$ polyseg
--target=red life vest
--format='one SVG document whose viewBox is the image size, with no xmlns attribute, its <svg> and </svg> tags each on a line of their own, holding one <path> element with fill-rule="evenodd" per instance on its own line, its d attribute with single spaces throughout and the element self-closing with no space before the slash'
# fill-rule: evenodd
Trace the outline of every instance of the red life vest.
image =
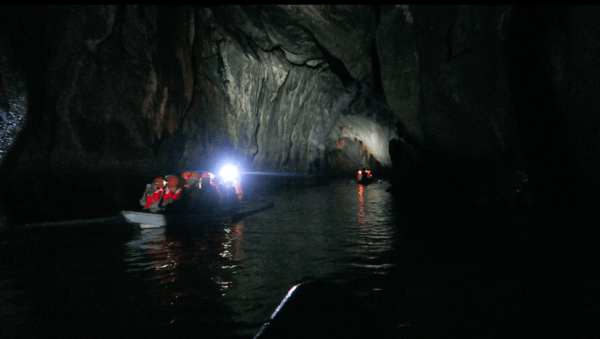
<svg viewBox="0 0 600 339">
<path fill-rule="evenodd" d="M 238 195 L 240 200 L 241 200 L 241 195 L 243 195 L 242 186 L 241 188 L 241 183 L 242 182 L 238 181 L 235 186 L 236 194 Z"/>
<path fill-rule="evenodd" d="M 243 193 L 241 185 L 241 181 L 236 181 L 236 182 L 230 185 L 227 185 L 225 189 L 226 194 L 228 193 L 229 189 L 229 187 L 231 187 L 235 188 L 235 194 L 236 194 L 239 201 L 241 201 L 243 196 Z"/>
<path fill-rule="evenodd" d="M 361 171 L 359 170 L 357 174 L 357 179 L 358 181 L 362 180 L 371 179 L 372 177 L 371 171 L 369 170 Z"/>
<path fill-rule="evenodd" d="M 173 200 L 178 200 L 180 197 L 182 189 L 181 188 L 177 188 L 177 189 L 175 192 L 169 191 L 163 195 L 163 201 L 167 201 L 170 197 Z"/>
<path fill-rule="evenodd" d="M 165 191 L 161 188 L 157 189 L 152 195 L 148 195 L 146 198 L 146 204 L 144 208 L 143 207 L 144 210 L 152 207 L 155 203 L 160 201 L 161 197 L 161 194 L 165 193 L 163 192 Z"/>
</svg>

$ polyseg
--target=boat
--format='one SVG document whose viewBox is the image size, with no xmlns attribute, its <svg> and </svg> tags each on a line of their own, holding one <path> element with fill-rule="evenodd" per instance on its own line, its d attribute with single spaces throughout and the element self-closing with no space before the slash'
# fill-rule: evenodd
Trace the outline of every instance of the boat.
<svg viewBox="0 0 600 339">
<path fill-rule="evenodd" d="M 1 225 L 0 231 L 14 230 L 34 230 L 55 227 L 69 227 L 74 226 L 79 227 L 83 226 L 90 227 L 95 227 L 99 225 L 113 224 L 117 224 L 125 222 L 144 228 L 155 228 L 164 227 L 170 224 L 185 224 L 192 220 L 217 220 L 221 218 L 228 218 L 235 221 L 245 217 L 274 207 L 273 202 L 261 201 L 251 201 L 227 205 L 203 211 L 179 210 L 169 210 L 156 213 L 129 210 L 121 211 L 116 215 L 95 218 L 46 222 L 40 222 L 12 225 Z"/>
<path fill-rule="evenodd" d="M 372 183 L 374 180 L 372 176 L 371 170 L 366 169 L 362 169 L 357 172 L 357 184 L 367 185 L 368 184 Z"/>
<path fill-rule="evenodd" d="M 155 228 L 164 227 L 169 225 L 180 224 L 195 220 L 201 220 L 205 221 L 223 218 L 229 218 L 233 220 L 238 220 L 246 216 L 254 214 L 265 210 L 274 207 L 274 203 L 265 201 L 249 202 L 237 204 L 233 206 L 228 206 L 217 209 L 200 211 L 188 210 L 167 210 L 154 213 L 150 212 L 132 211 L 121 211 L 122 215 L 128 223 L 139 225 L 140 228 Z"/>
</svg>

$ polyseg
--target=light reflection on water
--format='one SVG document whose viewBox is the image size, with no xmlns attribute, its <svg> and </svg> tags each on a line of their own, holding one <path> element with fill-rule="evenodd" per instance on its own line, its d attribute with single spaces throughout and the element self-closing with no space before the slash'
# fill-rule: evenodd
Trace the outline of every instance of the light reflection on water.
<svg viewBox="0 0 600 339">
<path fill-rule="evenodd" d="M 268 198 L 275 203 L 275 207 L 235 222 L 204 223 L 199 221 L 177 227 L 137 230 L 110 236 L 112 246 L 100 248 L 99 243 L 107 242 L 106 235 L 80 235 L 85 241 L 67 234 L 60 238 L 39 238 L 26 246 L 41 242 L 59 258 L 65 256 L 65 245 L 80 256 L 69 259 L 71 263 L 67 271 L 48 268 L 43 270 L 51 286 L 34 286 L 37 296 L 53 292 L 52 285 L 59 285 L 60 290 L 67 291 L 69 284 L 77 286 L 76 296 L 69 292 L 62 302 L 68 313 L 76 312 L 84 302 L 107 299 L 111 302 L 90 305 L 93 310 L 77 319 L 84 324 L 74 325 L 67 319 L 55 315 L 53 330 L 59 337 L 63 328 L 74 327 L 85 334 L 85 325 L 91 325 L 105 335 L 112 335 L 111 330 L 99 330 L 111 325 L 115 332 L 131 326 L 147 327 L 143 335 L 153 337 L 174 336 L 203 336 L 221 338 L 248 338 L 254 336 L 293 285 L 309 279 L 319 278 L 341 284 L 363 297 L 367 303 L 375 304 L 373 295 L 386 292 L 384 278 L 396 264 L 397 236 L 391 197 L 385 190 L 389 184 L 362 185 L 337 183 L 333 185 L 277 192 Z M 0 260 L 0 282 L 9 281 L 21 259 L 16 258 L 11 264 Z M 39 271 L 26 269 L 26 274 L 16 274 L 23 284 L 32 284 Z M 0 297 L 10 303 L 17 290 L 0 286 Z M 116 315 L 100 320 L 100 316 L 114 312 L 128 312 L 129 323 Z M 36 316 L 52 309 L 56 300 L 35 304 L 47 308 L 39 312 L 30 312 Z M 117 301 L 120 305 L 109 312 L 105 306 Z M 28 249 L 26 255 L 43 256 L 34 249 Z M 97 294 L 94 298 L 84 295 L 91 290 Z M 136 330 L 127 329 L 133 336 Z"/>
</svg>

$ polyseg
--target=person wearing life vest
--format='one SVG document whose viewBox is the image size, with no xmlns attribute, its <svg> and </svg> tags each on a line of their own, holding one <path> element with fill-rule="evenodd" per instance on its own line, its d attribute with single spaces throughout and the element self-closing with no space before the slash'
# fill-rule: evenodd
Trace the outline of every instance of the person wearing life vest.
<svg viewBox="0 0 600 339">
<path fill-rule="evenodd" d="M 199 182 L 199 188 L 203 189 L 202 188 L 209 184 L 213 186 L 218 190 L 219 190 L 219 188 L 216 184 L 215 180 L 215 175 L 209 172 L 205 172 L 200 175 Z"/>
<path fill-rule="evenodd" d="M 203 207 L 216 206 L 221 203 L 222 199 L 221 191 L 220 186 L 216 183 L 214 174 L 209 172 L 205 172 L 200 175 L 198 186 L 201 191 L 202 201 Z"/>
<path fill-rule="evenodd" d="M 237 196 L 237 200 L 240 201 L 241 201 L 243 197 L 243 193 L 241 185 L 241 181 L 237 180 L 230 186 L 228 186 L 228 192 L 230 187 L 235 189 L 235 195 Z"/>
<path fill-rule="evenodd" d="M 371 179 L 372 177 L 371 171 L 364 168 L 363 169 L 358 171 L 357 176 L 357 181 L 361 181 Z"/>
<path fill-rule="evenodd" d="M 184 180 L 184 184 L 183 186 L 185 189 L 190 188 L 196 186 L 198 186 L 200 177 L 198 173 L 192 172 L 184 172 L 181 176 Z"/>
<path fill-rule="evenodd" d="M 221 169 L 220 176 L 221 183 L 224 188 L 224 192 L 223 195 L 227 202 L 231 202 L 235 195 L 235 201 L 241 201 L 243 197 L 243 193 L 241 185 L 241 181 L 239 177 L 238 171 L 236 167 L 231 165 L 226 165 Z"/>
<path fill-rule="evenodd" d="M 179 180 L 176 176 L 172 175 L 168 175 L 164 177 L 167 182 L 166 188 L 163 197 L 162 208 L 170 204 L 179 199 L 183 188 L 179 184 Z"/>
<path fill-rule="evenodd" d="M 148 210 L 151 212 L 157 212 L 161 210 L 160 203 L 164 193 L 165 181 L 163 178 L 155 178 L 151 184 L 146 185 L 146 189 L 143 196 L 140 200 L 140 204 L 143 206 L 143 210 Z"/>
<path fill-rule="evenodd" d="M 184 182 L 183 189 L 181 197 L 185 204 L 189 204 L 191 205 L 199 203 L 200 196 L 199 179 L 200 177 L 198 173 L 192 172 L 184 172 L 181 176 Z"/>
</svg>

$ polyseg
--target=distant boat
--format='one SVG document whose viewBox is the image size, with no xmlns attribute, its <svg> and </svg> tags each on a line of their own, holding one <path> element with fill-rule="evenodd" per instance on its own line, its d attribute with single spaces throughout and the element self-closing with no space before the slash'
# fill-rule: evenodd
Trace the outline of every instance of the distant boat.
<svg viewBox="0 0 600 339">
<path fill-rule="evenodd" d="M 357 183 L 359 184 L 366 185 L 371 183 L 374 181 L 371 171 L 366 169 L 362 169 L 364 170 L 359 170 L 357 173 Z"/>
</svg>

